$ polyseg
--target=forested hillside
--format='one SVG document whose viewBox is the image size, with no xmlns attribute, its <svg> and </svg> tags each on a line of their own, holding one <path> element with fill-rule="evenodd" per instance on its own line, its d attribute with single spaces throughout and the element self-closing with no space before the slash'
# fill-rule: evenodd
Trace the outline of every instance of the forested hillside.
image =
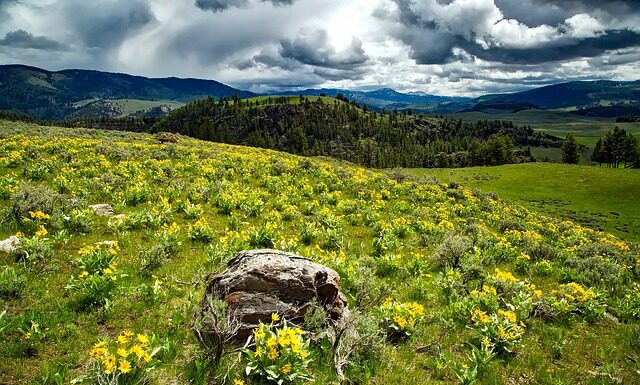
<svg viewBox="0 0 640 385">
<path fill-rule="evenodd" d="M 444 167 L 510 163 L 528 159 L 526 152 L 514 151 L 514 146 L 559 146 L 558 139 L 506 121 L 480 121 L 473 124 L 451 119 L 437 119 L 394 110 L 387 114 L 372 112 L 353 103 L 328 98 L 284 97 L 270 97 L 248 100 L 206 99 L 195 101 L 173 112 L 153 125 L 152 132 L 169 131 L 205 140 L 281 150 L 297 154 L 330 156 L 372 167 Z"/>
</svg>

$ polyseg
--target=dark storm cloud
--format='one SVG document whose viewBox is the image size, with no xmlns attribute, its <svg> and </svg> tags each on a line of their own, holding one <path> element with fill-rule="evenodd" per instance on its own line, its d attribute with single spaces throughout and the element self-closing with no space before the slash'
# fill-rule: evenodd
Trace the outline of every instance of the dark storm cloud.
<svg viewBox="0 0 640 385">
<path fill-rule="evenodd" d="M 512 32 L 498 31 L 503 34 L 497 38 L 509 39 L 511 33 L 545 24 L 548 30 L 555 28 L 556 34 L 551 41 L 531 41 L 530 45 L 522 44 L 505 45 L 499 41 L 492 44 L 487 44 L 475 38 L 483 38 L 487 31 L 480 30 L 476 31 L 458 30 L 446 27 L 448 22 L 457 23 L 452 25 L 473 28 L 476 19 L 482 15 L 473 15 L 474 8 L 450 16 L 445 14 L 439 16 L 452 19 L 435 21 L 415 11 L 414 4 L 420 3 L 409 0 L 393 0 L 397 6 L 398 12 L 397 21 L 402 27 L 393 31 L 394 36 L 409 46 L 410 56 L 419 64 L 444 64 L 460 60 L 460 56 L 455 54 L 455 48 L 459 48 L 480 59 L 508 64 L 535 64 L 586 57 L 595 57 L 614 50 L 640 46 L 640 34 L 629 29 L 606 29 L 595 36 L 573 36 L 563 22 L 584 9 L 596 7 L 606 10 L 615 9 L 617 13 L 621 7 L 629 12 L 640 13 L 639 1 L 621 0 L 602 2 L 594 0 L 563 0 L 499 0 L 494 3 L 501 11 L 505 19 L 513 18 L 512 22 L 517 26 Z M 385 12 L 380 11 L 375 14 L 379 17 L 384 17 Z M 437 3 L 440 5 L 453 3 L 449 1 Z M 479 29 L 486 26 L 478 23 Z"/>
<path fill-rule="evenodd" d="M 206 10 L 216 12 L 221 12 L 227 9 L 232 7 L 239 8 L 246 8 L 249 4 L 249 0 L 196 0 L 195 5 L 202 10 Z M 263 2 L 267 2 L 271 3 L 276 6 L 291 5 L 296 0 L 260 0 Z"/>
<path fill-rule="evenodd" d="M 57 51 L 64 51 L 68 49 L 65 45 L 43 36 L 36 36 L 22 29 L 8 32 L 4 38 L 0 39 L 0 46 L 4 46 L 16 48 L 26 48 L 42 50 Z"/>
<path fill-rule="evenodd" d="M 246 7 L 248 4 L 248 0 L 196 0 L 195 5 L 199 8 L 203 10 L 207 10 L 215 12 L 221 12 L 225 10 L 230 7 Z"/>
<path fill-rule="evenodd" d="M 489 61 L 496 61 L 508 64 L 538 64 L 547 62 L 567 60 L 582 57 L 595 57 L 600 55 L 607 51 L 631 47 L 636 47 L 640 46 L 640 34 L 627 30 L 616 31 L 607 31 L 606 35 L 575 41 L 569 41 L 562 45 L 545 46 L 526 49 L 504 48 L 499 47 L 484 49 L 475 44 L 468 42 L 462 42 L 461 47 L 467 52 L 479 58 Z"/>
<path fill-rule="evenodd" d="M 561 23 L 566 19 L 572 16 L 573 13 L 551 2 L 542 3 L 537 0 L 495 0 L 495 4 L 502 10 L 505 18 L 518 20 L 523 23 L 529 26 L 536 26 L 544 24 L 551 25 L 556 25 Z"/>
<path fill-rule="evenodd" d="M 640 2 L 637 0 L 529 0 L 540 5 L 551 5 L 563 9 L 575 12 L 592 12 L 597 9 L 604 10 L 616 14 L 623 14 L 629 12 L 637 13 L 640 7 Z"/>
<path fill-rule="evenodd" d="M 353 38 L 350 45 L 344 50 L 339 52 L 330 44 L 327 31 L 325 30 L 313 30 L 299 36 L 292 40 L 283 40 L 280 42 L 281 46 L 280 53 L 282 57 L 296 60 L 301 63 L 315 66 L 340 69 L 351 68 L 365 64 L 369 58 L 362 47 L 362 43 L 358 38 Z"/>
<path fill-rule="evenodd" d="M 96 2 L 83 0 L 65 0 L 62 10 L 66 17 L 68 25 L 78 34 L 84 45 L 90 48 L 108 49 L 118 46 L 132 33 L 155 20 L 153 13 L 148 3 L 143 0 L 112 0 Z"/>
</svg>

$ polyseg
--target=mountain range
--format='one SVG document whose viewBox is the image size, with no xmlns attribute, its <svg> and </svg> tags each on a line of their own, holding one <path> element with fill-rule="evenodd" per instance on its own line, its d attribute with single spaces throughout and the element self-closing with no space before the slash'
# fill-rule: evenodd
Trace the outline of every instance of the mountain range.
<svg viewBox="0 0 640 385">
<path fill-rule="evenodd" d="M 168 78 L 149 78 L 124 74 L 75 69 L 52 72 L 33 67 L 18 65 L 2 65 L 0 69 L 0 111 L 24 114 L 41 119 L 61 119 L 86 116 L 120 116 L 146 111 L 153 113 L 162 113 L 190 101 L 208 96 L 219 98 L 237 93 L 242 98 L 256 96 L 253 93 L 236 89 L 216 81 L 211 80 Z"/>
<path fill-rule="evenodd" d="M 213 80 L 171 78 L 149 78 L 118 73 L 71 69 L 54 72 L 23 65 L 1 65 L 0 70 L 0 112 L 28 116 L 39 119 L 58 120 L 91 117 L 161 116 L 191 101 L 208 96 L 216 98 L 238 96 L 242 98 L 260 96 L 252 92 L 237 89 Z M 402 93 L 390 88 L 382 88 L 370 91 L 339 89 L 315 89 L 278 91 L 266 94 L 272 96 L 277 95 L 342 96 L 375 110 L 411 109 L 417 112 L 433 113 L 474 112 L 516 112 L 525 109 L 561 110 L 581 115 L 615 117 L 640 115 L 640 81 L 625 82 L 619 81 L 572 81 L 509 94 L 489 94 L 477 98 L 441 96 L 418 92 Z"/>
</svg>

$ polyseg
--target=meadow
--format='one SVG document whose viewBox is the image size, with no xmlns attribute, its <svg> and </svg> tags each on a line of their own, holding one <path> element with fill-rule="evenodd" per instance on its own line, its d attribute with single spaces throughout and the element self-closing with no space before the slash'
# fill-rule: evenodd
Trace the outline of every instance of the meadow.
<svg viewBox="0 0 640 385">
<path fill-rule="evenodd" d="M 640 237 L 640 204 L 638 191 L 640 191 L 640 171 L 632 169 L 612 169 L 607 167 L 545 163 L 524 163 L 491 167 L 476 167 L 452 169 L 406 169 L 407 174 L 423 177 L 433 177 L 445 183 L 457 182 L 465 186 L 487 192 L 497 193 L 499 197 L 521 204 L 531 209 L 578 222 L 591 227 L 614 233 L 626 239 L 638 241 Z"/>
<path fill-rule="evenodd" d="M 464 184 L 437 183 L 403 173 L 367 169 L 342 162 L 300 157 L 274 151 L 213 143 L 172 135 L 154 135 L 49 127 L 2 121 L 0 125 L 0 238 L 19 237 L 18 251 L 0 254 L 0 384 L 135 383 L 166 384 L 265 384 L 275 377 L 283 383 L 338 383 L 333 357 L 341 357 L 345 376 L 353 383 L 388 384 L 636 384 L 640 375 L 640 248 L 634 242 L 483 193 Z M 347 343 L 353 353 L 342 357 L 327 337 L 316 333 L 323 317 L 308 317 L 302 325 L 287 325 L 277 316 L 254 332 L 257 344 L 225 354 L 219 365 L 213 365 L 208 347 L 198 344 L 191 319 L 202 297 L 207 275 L 221 270 L 236 251 L 253 248 L 274 248 L 296 252 L 337 270 L 358 330 Z M 88 205 L 109 203 L 119 216 L 98 216 Z"/>
<path fill-rule="evenodd" d="M 513 113 L 499 112 L 492 113 L 480 112 L 467 112 L 453 114 L 454 118 L 459 118 L 470 121 L 483 120 L 509 120 L 518 125 L 530 125 L 534 130 L 539 131 L 562 138 L 571 132 L 575 135 L 578 142 L 586 147 L 581 163 L 590 164 L 590 159 L 591 150 L 599 139 L 616 126 L 634 135 L 640 140 L 640 122 L 631 123 L 627 122 L 617 123 L 614 118 L 603 118 L 582 116 L 559 110 L 544 110 L 528 109 Z M 560 148 L 532 148 L 532 154 L 542 159 L 547 158 L 552 161 L 560 161 Z"/>
</svg>

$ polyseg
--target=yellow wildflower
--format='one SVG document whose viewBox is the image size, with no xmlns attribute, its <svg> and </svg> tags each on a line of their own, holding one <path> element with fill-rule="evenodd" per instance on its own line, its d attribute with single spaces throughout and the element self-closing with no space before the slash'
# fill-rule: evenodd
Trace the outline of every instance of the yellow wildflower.
<svg viewBox="0 0 640 385">
<path fill-rule="evenodd" d="M 278 358 L 278 351 L 274 348 L 270 348 L 269 350 L 268 357 L 270 360 L 274 360 Z"/>
<path fill-rule="evenodd" d="M 472 316 L 472 321 L 481 323 L 485 324 L 491 322 L 491 318 L 487 315 L 487 313 L 479 309 L 475 309 Z"/>
<path fill-rule="evenodd" d="M 406 326 L 407 321 L 406 320 L 404 317 L 399 316 L 395 316 L 393 319 L 393 321 L 400 329 L 404 329 Z"/>
<path fill-rule="evenodd" d="M 39 237 L 43 237 L 47 235 L 49 233 L 43 225 L 40 225 L 37 230 L 35 234 L 35 235 Z"/>
<path fill-rule="evenodd" d="M 125 360 L 121 362 L 118 368 L 123 374 L 126 374 L 130 372 L 131 371 L 131 367 L 129 362 Z"/>
<path fill-rule="evenodd" d="M 280 371 L 284 374 L 286 375 L 286 374 L 290 373 L 292 369 L 292 365 L 288 363 L 281 367 Z"/>
<path fill-rule="evenodd" d="M 139 345 L 135 345 L 130 349 L 130 353 L 134 354 L 139 358 L 143 357 L 145 352 L 144 351 Z"/>
<path fill-rule="evenodd" d="M 147 346 L 149 343 L 149 339 L 145 335 L 139 334 L 137 336 L 137 341 L 143 346 Z"/>
<path fill-rule="evenodd" d="M 498 314 L 502 316 L 507 319 L 510 323 L 515 323 L 517 322 L 517 318 L 516 314 L 510 311 L 508 311 L 498 310 Z"/>
<path fill-rule="evenodd" d="M 280 319 L 279 315 L 277 313 L 273 313 L 272 312 L 271 317 L 272 322 L 278 322 Z"/>
</svg>

